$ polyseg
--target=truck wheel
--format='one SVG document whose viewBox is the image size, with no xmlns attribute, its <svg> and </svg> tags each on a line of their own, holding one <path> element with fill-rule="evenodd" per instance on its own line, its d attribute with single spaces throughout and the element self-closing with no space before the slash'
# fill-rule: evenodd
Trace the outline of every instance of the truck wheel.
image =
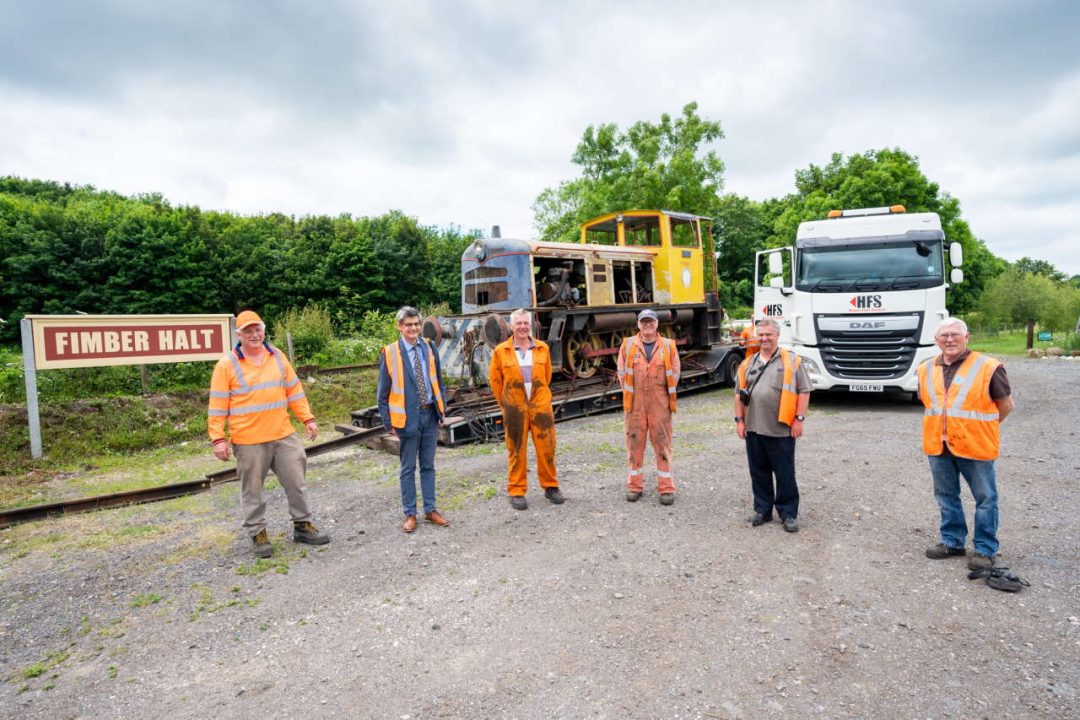
<svg viewBox="0 0 1080 720">
<path fill-rule="evenodd" d="M 737 353 L 731 352 L 726 356 L 722 362 L 723 374 L 723 382 L 728 385 L 732 386 L 736 385 L 738 367 L 742 359 Z"/>
</svg>

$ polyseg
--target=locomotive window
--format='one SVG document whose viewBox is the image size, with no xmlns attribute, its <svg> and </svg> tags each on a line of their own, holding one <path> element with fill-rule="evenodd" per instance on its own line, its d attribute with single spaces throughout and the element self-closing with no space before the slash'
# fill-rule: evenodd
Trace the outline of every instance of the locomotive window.
<svg viewBox="0 0 1080 720">
<path fill-rule="evenodd" d="M 597 263 L 592 265 L 592 269 L 594 273 L 603 273 L 606 269 L 606 265 L 603 263 Z"/>
<path fill-rule="evenodd" d="M 602 230 L 598 228 L 588 228 L 585 235 L 587 243 L 606 245 L 617 245 L 617 237 L 614 230 Z"/>
<path fill-rule="evenodd" d="M 482 266 L 469 271 L 464 276 L 464 280 L 473 280 L 486 278 L 501 277 L 507 276 L 508 272 L 505 267 L 492 267 Z"/>
<path fill-rule="evenodd" d="M 628 246 L 660 246 L 659 217 L 643 217 L 641 218 L 628 218 L 624 224 L 624 244 Z"/>
<path fill-rule="evenodd" d="M 474 305 L 486 305 L 494 303 L 506 301 L 509 295 L 508 287 L 508 283 L 504 282 L 492 282 L 488 283 L 465 285 L 465 302 Z"/>
<path fill-rule="evenodd" d="M 679 221 L 673 219 L 671 228 L 672 236 L 672 245 L 678 247 L 683 247 L 700 248 L 700 241 L 696 228 L 693 224 L 687 221 Z"/>
</svg>

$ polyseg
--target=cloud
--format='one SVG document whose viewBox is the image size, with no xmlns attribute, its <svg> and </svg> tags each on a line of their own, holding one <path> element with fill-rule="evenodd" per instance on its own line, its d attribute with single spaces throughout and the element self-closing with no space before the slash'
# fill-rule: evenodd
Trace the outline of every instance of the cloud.
<svg viewBox="0 0 1080 720">
<path fill-rule="evenodd" d="M 517 5 L 486 0 L 456 3 L 245 0 L 164 5 L 127 0 L 93 3 L 41 0 L 0 6 L 0 171 L 114 189 L 124 193 L 160 192 L 172 201 L 240 212 L 376 214 L 399 208 L 426 223 L 485 229 L 498 222 L 506 235 L 532 235 L 532 202 L 542 190 L 577 175 L 570 158 L 586 125 L 657 120 L 696 100 L 703 116 L 721 121 L 726 137 L 714 146 L 726 163 L 726 189 L 759 200 L 792 192 L 794 170 L 827 162 L 832 154 L 898 146 L 918 156 L 925 173 L 960 200 L 975 233 L 1002 256 L 1037 253 L 1069 273 L 1080 273 L 1080 261 L 1067 245 L 1080 205 L 1077 159 L 1080 154 L 1080 53 L 1073 38 L 1080 7 L 1068 2 L 965 1 L 928 6 L 835 0 L 826 3 L 672 0 L 662 6 L 649 2 L 552 1 Z"/>
</svg>

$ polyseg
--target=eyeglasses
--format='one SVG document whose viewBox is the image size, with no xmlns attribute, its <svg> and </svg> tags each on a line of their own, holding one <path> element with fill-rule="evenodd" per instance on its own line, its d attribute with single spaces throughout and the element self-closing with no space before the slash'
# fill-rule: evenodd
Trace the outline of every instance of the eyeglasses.
<svg viewBox="0 0 1080 720">
<path fill-rule="evenodd" d="M 418 327 L 422 326 L 420 322 L 404 322 L 403 325 L 405 327 Z"/>
<path fill-rule="evenodd" d="M 937 338 L 944 339 L 955 339 L 959 338 L 964 337 L 964 333 L 942 333 L 938 335 L 937 334 Z"/>
</svg>

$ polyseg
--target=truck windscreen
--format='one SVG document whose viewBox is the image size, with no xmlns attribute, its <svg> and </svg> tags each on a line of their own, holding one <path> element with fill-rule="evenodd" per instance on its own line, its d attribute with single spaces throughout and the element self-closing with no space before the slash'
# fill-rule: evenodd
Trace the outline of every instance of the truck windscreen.
<svg viewBox="0 0 1080 720">
<path fill-rule="evenodd" d="M 942 285 L 944 281 L 941 241 L 907 240 L 902 242 L 850 245 L 830 248 L 824 247 L 803 248 L 798 255 L 797 289 L 805 291 L 830 292 L 904 290 L 928 288 Z"/>
</svg>

